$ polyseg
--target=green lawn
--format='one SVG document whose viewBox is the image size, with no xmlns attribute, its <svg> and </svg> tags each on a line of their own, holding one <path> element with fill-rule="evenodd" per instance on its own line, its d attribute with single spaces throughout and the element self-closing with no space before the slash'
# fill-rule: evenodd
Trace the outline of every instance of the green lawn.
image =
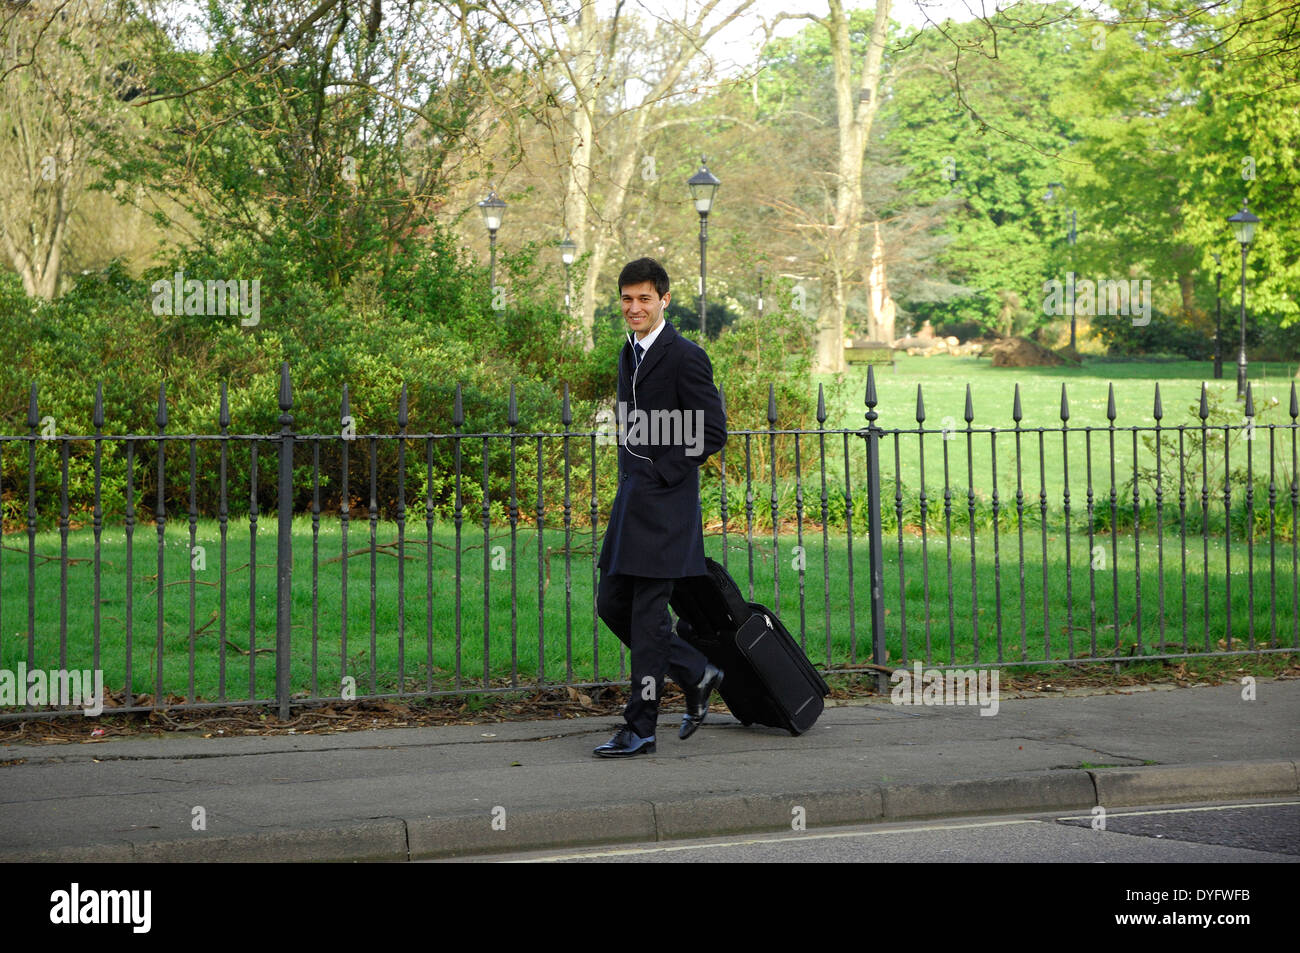
<svg viewBox="0 0 1300 953">
<path fill-rule="evenodd" d="M 1224 379 L 1214 381 L 1211 362 L 1186 361 L 1153 363 L 1089 358 L 1079 367 L 1031 368 L 996 368 L 985 358 L 938 356 L 927 358 L 899 354 L 895 367 L 876 367 L 879 424 L 884 427 L 914 427 L 917 384 L 922 385 L 928 426 L 939 427 L 942 416 L 952 415 L 956 426 L 964 428 L 965 384 L 971 384 L 975 426 L 1011 427 L 1014 387 L 1020 384 L 1024 427 L 1059 426 L 1061 384 L 1066 384 L 1072 426 L 1106 426 L 1107 386 L 1114 382 L 1118 426 L 1153 426 L 1154 389 L 1160 383 L 1166 425 L 1199 422 L 1187 409 L 1199 400 L 1201 382 L 1224 389 L 1235 399 L 1235 365 L 1225 362 Z M 1275 422 L 1290 422 L 1285 412 L 1292 383 L 1300 363 L 1252 362 L 1247 369 L 1257 409 L 1275 397 L 1283 404 Z M 864 423 L 866 368 L 853 365 L 847 375 L 850 382 L 846 415 L 856 415 L 855 426 Z"/>
<path fill-rule="evenodd" d="M 1204 472 L 1197 449 L 1202 420 L 1196 414 L 1202 380 L 1213 370 L 1208 362 L 1149 363 L 1090 361 L 1080 368 L 993 368 L 987 359 L 902 356 L 895 369 L 877 367 L 878 425 L 889 431 L 879 445 L 887 508 L 893 505 L 892 479 L 902 479 L 905 513 L 915 513 L 922 484 L 932 509 L 941 505 L 945 484 L 954 495 L 954 506 L 965 510 L 967 488 L 973 488 L 977 503 L 987 508 L 996 489 L 1001 505 L 1014 507 L 1018 489 L 1026 506 L 1037 508 L 1044 494 L 1051 514 L 1060 514 L 1067 498 L 1076 514 L 1086 506 L 1090 484 L 1097 506 L 1108 505 L 1113 485 L 1119 506 L 1131 509 L 1136 464 L 1141 500 L 1154 503 L 1158 483 L 1165 502 L 1176 506 L 1181 488 L 1190 507 L 1199 508 L 1202 484 L 1221 519 L 1225 471 L 1250 471 L 1256 482 L 1254 510 L 1267 513 L 1267 484 L 1272 479 L 1280 508 L 1288 514 L 1290 486 L 1296 477 L 1297 431 L 1288 413 L 1294 365 L 1255 363 L 1250 366 L 1256 413 L 1253 434 L 1235 396 L 1235 367 L 1226 367 L 1227 380 L 1207 381 L 1216 413 L 1211 417 Z M 755 510 L 766 520 L 771 493 L 770 448 L 774 440 L 779 460 L 792 461 L 798 440 L 805 507 L 820 515 L 821 443 L 815 435 L 735 434 L 727 445 L 729 509 L 743 518 L 746 452 L 748 445 Z M 827 428 L 855 429 L 865 426 L 865 368 L 853 366 L 847 374 L 843 405 L 829 409 Z M 824 442 L 830 496 L 844 492 L 844 436 L 830 434 Z M 853 492 L 860 501 L 865 495 L 865 440 L 850 435 L 848 449 Z M 785 518 L 794 515 L 793 466 L 778 470 L 778 508 Z M 1157 482 L 1153 406 L 1157 382 L 1162 395 L 1161 468 Z M 1018 439 L 1012 415 L 1014 388 L 1019 383 L 1023 416 Z M 915 416 L 918 384 L 924 394 L 926 435 L 921 436 Z M 971 383 L 974 417 L 968 437 L 964 415 L 966 383 Z M 1107 415 L 1108 383 L 1115 382 L 1116 421 L 1113 433 Z M 1061 384 L 1066 384 L 1069 407 L 1068 433 L 1061 433 Z M 1245 478 L 1232 480 L 1234 508 L 1245 504 Z M 816 406 L 816 379 L 810 384 L 810 406 Z"/>
<path fill-rule="evenodd" d="M 1163 575 L 1158 570 L 1162 542 L 1145 533 L 1140 539 L 1141 613 L 1137 612 L 1133 536 L 1117 536 L 1118 559 L 1112 560 L 1110 537 L 1097 537 L 1090 551 L 1085 532 L 1070 539 L 1071 590 L 1067 602 L 1064 534 L 1026 525 L 1023 587 L 1018 566 L 1019 533 L 999 532 L 1000 571 L 995 581 L 992 533 L 976 531 L 976 613 L 972 613 L 970 537 L 954 535 L 950 554 L 941 537 L 930 536 L 924 588 L 921 540 L 911 529 L 903 533 L 901 599 L 898 534 L 886 536 L 884 590 L 889 661 L 908 658 L 963 663 L 978 660 L 983 662 L 1091 655 L 1093 631 L 1102 656 L 1115 651 L 1114 598 L 1119 597 L 1119 653 L 1134 651 L 1140 621 L 1143 650 L 1182 651 L 1185 612 L 1187 649 L 1215 648 L 1227 631 L 1227 581 L 1230 577 L 1233 647 L 1269 642 L 1275 630 L 1278 645 L 1296 645 L 1295 568 L 1291 545 L 1254 545 L 1254 615 L 1248 615 L 1247 547 L 1233 545 L 1231 577 L 1225 572 L 1223 540 L 1211 538 L 1208 576 L 1203 569 L 1200 537 L 1189 537 L 1185 576 L 1178 537 L 1163 537 Z M 564 532 L 548 529 L 543 541 L 550 560 L 539 637 L 537 533 L 520 527 L 512 560 L 509 529 L 493 529 L 489 545 L 488 618 L 484 619 L 483 529 L 468 524 L 463 530 L 460 649 L 456 642 L 454 530 L 435 525 L 430 603 L 423 524 L 408 526 L 404 633 L 399 639 L 398 580 L 394 523 L 377 526 L 373 665 L 371 651 L 371 562 L 367 522 L 350 526 L 348 548 L 364 552 L 349 558 L 346 650 L 342 643 L 340 525 L 323 520 L 319 539 L 318 616 L 312 617 L 312 533 L 308 518 L 294 524 L 293 691 L 325 695 L 340 693 L 343 656 L 360 692 L 455 688 L 457 668 L 464 686 L 535 682 L 540 641 L 547 682 L 569 678 L 565 648 L 571 645 L 574 681 L 619 678 L 619 644 L 601 623 L 594 638 L 600 666 L 594 664 L 590 532 L 575 534 L 570 612 L 566 617 Z M 200 520 L 197 535 L 207 560 L 194 585 L 193 696 L 201 700 L 268 698 L 274 694 L 275 522 L 263 516 L 257 539 L 255 655 L 249 656 L 248 524 L 234 521 L 229 530 L 224 694 L 218 632 L 220 565 L 217 523 Z M 821 530 L 805 529 L 802 587 L 794 533 L 780 537 L 780 614 L 815 662 L 839 665 L 870 660 L 868 555 L 863 536 L 854 539 L 852 588 L 845 536 L 829 534 L 829 589 L 824 586 Z M 188 529 L 172 524 L 166 533 L 162 693 L 191 698 Z M 149 525 L 137 529 L 132 570 L 131 684 L 137 694 L 155 692 L 157 535 Z M 123 531 L 115 526 L 104 533 L 99 653 L 109 688 L 126 684 L 126 551 Z M 92 534 L 80 529 L 70 536 L 68 577 L 66 665 L 77 668 L 93 666 Z M 27 657 L 26 537 L 11 533 L 5 540 L 0 588 L 0 666 L 11 670 Z M 56 558 L 38 565 L 36 579 L 34 665 L 61 668 L 59 535 L 40 533 L 36 551 Z M 755 601 L 775 604 L 770 536 L 754 541 Z M 731 526 L 728 560 L 732 573 L 747 591 L 749 572 L 744 536 Z M 709 535 L 707 549 L 721 559 L 722 537 Z M 1001 585 L 1001 651 L 995 585 Z M 512 566 L 518 608 L 511 615 Z M 1095 591 L 1095 609 L 1089 602 L 1090 565 Z M 1208 578 L 1209 614 L 1203 609 Z"/>
</svg>

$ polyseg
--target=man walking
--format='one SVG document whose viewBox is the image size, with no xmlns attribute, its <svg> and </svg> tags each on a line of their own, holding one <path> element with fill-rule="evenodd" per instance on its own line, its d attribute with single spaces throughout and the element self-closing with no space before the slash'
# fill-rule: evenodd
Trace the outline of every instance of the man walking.
<svg viewBox="0 0 1300 953">
<path fill-rule="evenodd" d="M 670 299 L 668 274 L 658 262 L 646 257 L 626 264 L 618 279 L 629 343 L 620 352 L 617 390 L 620 422 L 619 483 L 598 563 L 601 573 L 597 605 L 600 618 L 631 651 L 631 689 L 622 727 L 611 740 L 593 751 L 599 757 L 624 757 L 654 752 L 658 706 L 667 672 L 684 691 L 687 707 L 678 736 L 687 739 L 706 717 L 710 693 L 722 683 L 723 672 L 707 662 L 706 656 L 673 633 L 667 607 L 677 578 L 707 574 L 704 556 L 698 468 L 726 443 L 726 422 L 709 359 L 702 348 L 682 337 L 663 316 Z"/>
</svg>

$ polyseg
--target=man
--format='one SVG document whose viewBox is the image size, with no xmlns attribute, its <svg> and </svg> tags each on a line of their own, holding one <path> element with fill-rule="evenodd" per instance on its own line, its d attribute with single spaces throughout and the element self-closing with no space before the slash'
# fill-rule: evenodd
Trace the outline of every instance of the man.
<svg viewBox="0 0 1300 953">
<path fill-rule="evenodd" d="M 687 707 L 678 736 L 687 739 L 706 717 L 710 693 L 721 684 L 723 672 L 707 662 L 704 654 L 673 634 L 668 608 L 675 578 L 707 574 L 704 556 L 698 468 L 726 443 L 726 422 L 709 359 L 702 348 L 680 336 L 663 315 L 670 301 L 669 276 L 658 262 L 646 257 L 626 264 L 618 279 L 628 342 L 619 355 L 618 393 L 620 425 L 619 484 L 597 566 L 602 570 L 598 594 L 599 617 L 631 651 L 631 689 L 622 727 L 609 742 L 593 750 L 599 757 L 625 757 L 654 752 L 658 706 L 667 672 L 684 691 Z"/>
</svg>

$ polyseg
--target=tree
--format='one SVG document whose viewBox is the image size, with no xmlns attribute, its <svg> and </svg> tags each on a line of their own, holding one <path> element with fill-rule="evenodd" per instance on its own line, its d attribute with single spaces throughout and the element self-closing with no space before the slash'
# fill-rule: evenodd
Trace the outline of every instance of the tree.
<svg viewBox="0 0 1300 953">
<path fill-rule="evenodd" d="M 120 132 L 129 126 L 122 100 L 130 96 L 134 83 L 130 67 L 123 4 L 42 1 L 8 6 L 0 16 L 0 47 L 4 55 L 0 81 L 0 175 L 7 185 L 0 193 L 0 250 L 20 276 L 27 295 L 51 300 L 59 291 L 69 233 L 88 186 L 96 177 L 91 164 L 102 156 L 95 133 Z"/>
<path fill-rule="evenodd" d="M 1080 135 L 1069 110 L 1057 108 L 1063 92 L 1079 88 L 1089 50 L 1088 35 L 1071 22 L 1022 8 L 1018 14 L 1048 21 L 1035 31 L 1022 31 L 998 17 L 913 33 L 899 40 L 892 87 L 881 118 L 885 140 L 896 160 L 909 169 L 908 177 L 920 200 L 953 202 L 955 206 L 944 227 L 948 242 L 935 262 L 954 286 L 914 302 L 919 313 L 935 322 L 975 323 L 1001 333 L 1012 333 L 1018 319 L 1043 320 L 1039 305 L 1043 280 L 1072 266 L 1066 257 L 1067 206 L 1079 210 L 1080 229 L 1092 228 L 1091 206 L 1068 189 L 1060 202 L 1044 202 L 1049 183 L 1064 181 L 1069 165 L 1063 154 Z M 994 50 L 983 42 L 989 25 L 1007 28 Z"/>
<path fill-rule="evenodd" d="M 563 225 L 586 260 L 579 306 L 579 335 L 585 346 L 591 347 L 597 301 L 607 262 L 615 250 L 626 245 L 620 232 L 630 196 L 659 179 L 653 146 L 657 135 L 669 126 L 700 120 L 672 108 L 701 95 L 701 89 L 718 82 L 717 66 L 704 53 L 704 48 L 718 33 L 753 5 L 755 0 L 708 0 L 680 17 L 657 13 L 650 21 L 625 12 L 621 2 L 607 21 L 598 18 L 595 0 L 578 0 L 577 10 L 560 7 L 551 0 L 539 0 L 543 17 L 537 24 L 516 26 L 530 59 L 546 65 L 535 73 L 537 99 L 554 106 L 541 116 L 552 144 L 548 154 L 563 161 Z M 539 174 L 555 175 L 544 161 Z"/>
<path fill-rule="evenodd" d="M 461 12 L 452 5 L 295 0 L 275 8 L 216 0 L 202 14 L 203 49 L 182 48 L 160 28 L 141 68 L 149 93 L 134 102 L 149 130 L 141 143 L 114 141 L 110 181 L 144 185 L 174 198 L 198 225 L 180 240 L 214 253 L 233 240 L 275 251 L 298 274 L 309 274 L 337 289 L 364 267 L 386 268 L 436 221 L 449 188 L 461 178 L 477 174 L 477 151 L 495 132 L 491 86 L 508 89 L 513 81 L 500 59 L 501 24 L 484 12 Z"/>
<path fill-rule="evenodd" d="M 860 232 L 863 225 L 862 172 L 866 149 L 879 104 L 882 66 L 889 30 L 890 0 L 877 0 L 865 53 L 855 59 L 850 29 L 851 14 L 844 9 L 843 0 L 828 0 L 828 13 L 824 16 L 809 13 L 777 15 L 772 25 L 784 19 L 806 18 L 820 25 L 827 33 L 831 54 L 837 137 L 833 193 L 834 205 L 820 269 L 821 289 L 818 314 L 817 365 L 821 371 L 843 371 L 847 284 L 860 267 Z"/>
<path fill-rule="evenodd" d="M 1082 138 L 1069 154 L 1077 161 L 1070 176 L 1095 222 L 1095 238 L 1088 243 L 1089 262 L 1099 267 L 1131 267 L 1166 288 L 1171 310 L 1185 321 L 1202 321 L 1213 284 L 1213 254 L 1233 263 L 1240 253 L 1226 220 L 1248 196 L 1252 209 L 1266 221 L 1250 251 L 1248 283 L 1253 319 L 1290 324 L 1300 320 L 1300 309 L 1292 296 L 1300 271 L 1300 238 L 1286 225 L 1300 216 L 1300 173 L 1296 159 L 1300 133 L 1300 86 L 1277 83 L 1277 61 L 1257 51 L 1270 49 L 1275 19 L 1261 16 L 1257 2 L 1202 14 L 1187 0 L 1136 7 L 1120 4 L 1118 24 L 1107 29 L 1104 42 L 1092 57 L 1086 79 L 1089 96 L 1072 95 L 1061 102 L 1080 125 Z"/>
<path fill-rule="evenodd" d="M 796 35 L 767 42 L 752 88 L 728 87 L 700 106 L 701 111 L 748 117 L 748 124 L 713 122 L 701 129 L 710 133 L 725 170 L 724 190 L 730 198 L 720 211 L 716 227 L 728 235 L 740 261 L 758 259 L 768 278 L 787 278 L 795 285 L 795 300 L 819 315 L 831 284 L 819 284 L 826 261 L 842 256 L 842 240 L 833 223 L 841 179 L 830 158 L 838 155 L 841 129 L 830 35 L 821 24 L 811 23 Z M 947 196 L 920 197 L 916 177 L 898 159 L 879 133 L 883 126 L 876 122 L 864 154 L 860 176 L 860 217 L 872 255 L 870 274 L 863 266 L 844 279 L 844 320 L 836 335 L 894 340 L 895 332 L 880 290 L 886 279 L 891 299 L 926 299 L 950 292 L 935 267 L 941 240 L 936 232 L 953 204 Z M 875 18 L 871 11 L 851 11 L 849 37 L 853 60 L 865 57 Z M 757 278 L 752 269 L 736 277 L 751 301 Z M 879 96 L 886 105 L 895 93 L 882 79 Z M 681 242 L 685 234 L 674 231 L 670 239 Z"/>
</svg>

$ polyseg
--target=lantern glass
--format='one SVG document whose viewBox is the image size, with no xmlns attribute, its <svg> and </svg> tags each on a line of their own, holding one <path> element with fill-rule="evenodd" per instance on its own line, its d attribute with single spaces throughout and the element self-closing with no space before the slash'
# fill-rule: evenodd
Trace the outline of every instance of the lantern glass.
<svg viewBox="0 0 1300 953">
<path fill-rule="evenodd" d="M 1248 210 L 1247 204 L 1244 200 L 1241 211 L 1228 218 L 1228 222 L 1232 225 L 1235 237 L 1240 244 L 1247 245 L 1252 243 L 1256 227 L 1260 220 Z"/>
<path fill-rule="evenodd" d="M 693 185 L 690 187 L 695 207 L 698 213 L 707 214 L 710 212 L 715 191 L 717 187 L 713 185 Z"/>
<path fill-rule="evenodd" d="M 478 203 L 485 226 L 489 231 L 494 233 L 500 228 L 506 203 L 496 196 L 495 192 L 491 191 L 486 199 Z"/>
<path fill-rule="evenodd" d="M 688 184 L 696 210 L 702 215 L 706 215 L 710 212 L 716 191 L 721 182 L 707 169 L 703 161 L 700 169 L 688 180 Z"/>
</svg>

